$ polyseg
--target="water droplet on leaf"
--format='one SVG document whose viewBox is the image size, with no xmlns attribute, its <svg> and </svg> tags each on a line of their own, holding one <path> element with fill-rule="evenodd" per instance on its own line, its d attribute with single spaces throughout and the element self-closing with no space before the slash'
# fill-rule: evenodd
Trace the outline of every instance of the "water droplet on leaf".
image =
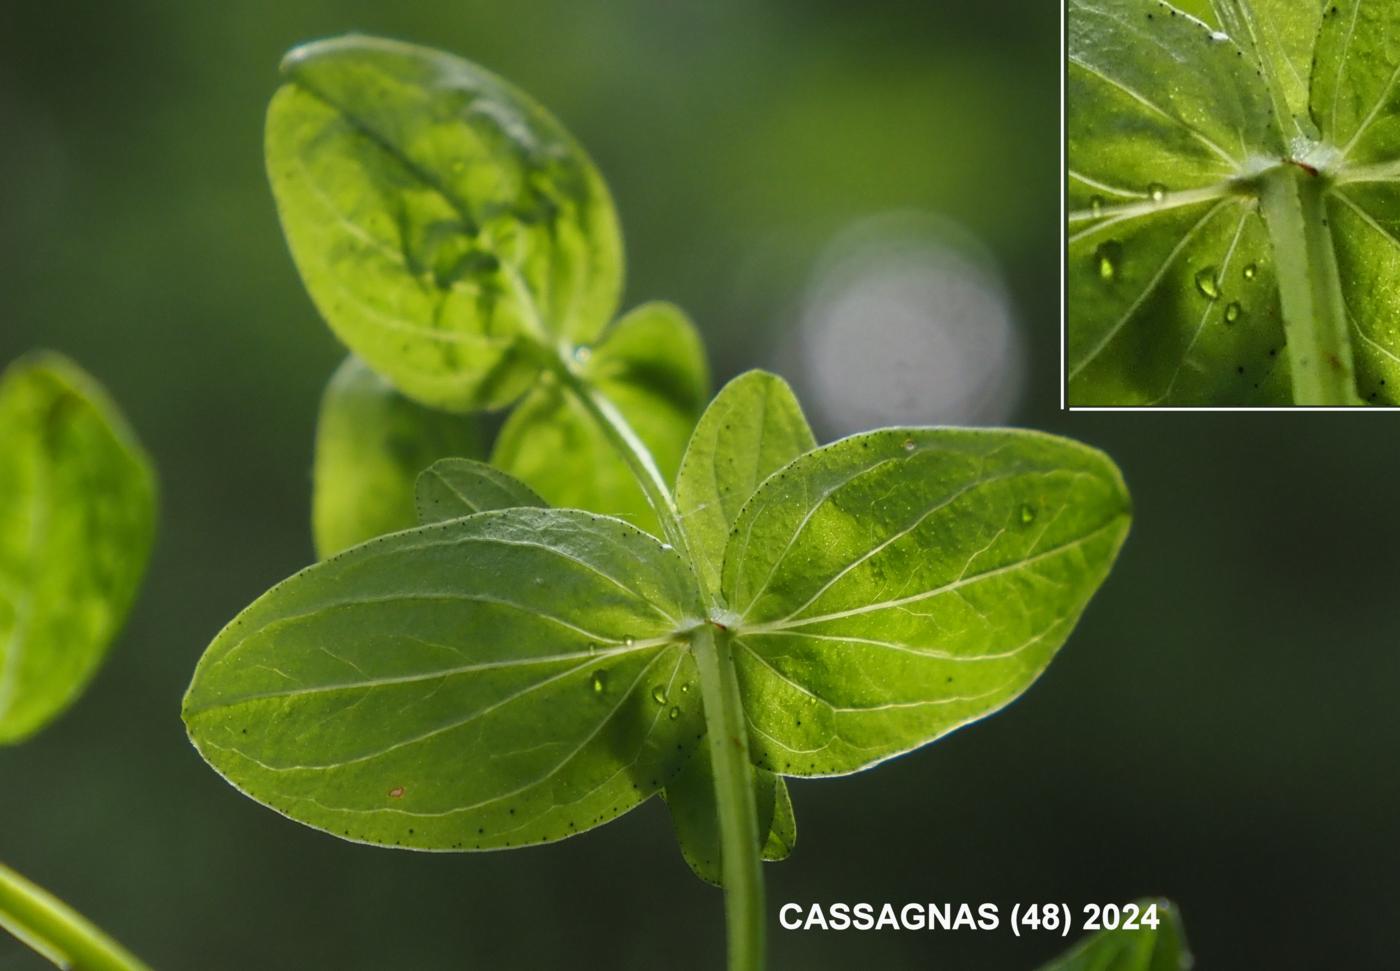
<svg viewBox="0 0 1400 971">
<path fill-rule="evenodd" d="M 1248 281 L 1254 280 L 1258 272 L 1258 268 L 1256 264 L 1251 263 L 1244 268 L 1243 273 L 1244 278 Z"/>
<path fill-rule="evenodd" d="M 667 694 L 665 690 L 662 686 L 658 685 L 653 688 L 651 693 L 653 700 L 658 704 L 665 704 L 667 700 Z"/>
<path fill-rule="evenodd" d="M 576 346 L 571 354 L 576 363 L 581 364 L 587 363 L 592 354 L 591 348 L 585 345 Z"/>
<path fill-rule="evenodd" d="M 1215 267 L 1208 267 L 1198 272 L 1195 277 L 1195 284 L 1199 292 L 1208 299 L 1213 301 L 1220 297 L 1219 283 Z"/>
<path fill-rule="evenodd" d="M 1104 200 L 1102 196 L 1095 195 L 1090 198 L 1090 211 L 1093 218 L 1101 218 L 1104 206 Z"/>
<path fill-rule="evenodd" d="M 669 718 L 673 720 L 678 719 L 681 713 L 680 708 L 678 707 L 671 707 L 669 714 Z"/>
<path fill-rule="evenodd" d="M 1028 525 L 1034 521 L 1036 517 L 1036 511 L 1034 507 L 1028 504 L 1023 504 L 1020 509 L 1020 519 L 1023 524 Z"/>
<path fill-rule="evenodd" d="M 911 437 L 904 439 L 902 446 L 906 452 L 911 452 L 915 450 L 916 446 L 915 440 Z"/>
<path fill-rule="evenodd" d="M 631 648 L 635 643 L 635 638 L 630 635 L 626 635 L 623 639 L 623 646 Z"/>
<path fill-rule="evenodd" d="M 1096 249 L 1093 257 L 1099 277 L 1106 282 L 1112 282 L 1120 276 L 1123 253 L 1123 248 L 1121 243 L 1115 240 L 1111 240 L 1103 243 Z"/>
<path fill-rule="evenodd" d="M 1242 306 L 1237 302 L 1232 302 L 1227 307 L 1225 313 L 1225 319 L 1228 324 L 1234 324 L 1240 317 L 1242 313 Z"/>
<path fill-rule="evenodd" d="M 606 677 L 606 672 L 602 671 L 594 672 L 591 682 L 592 691 L 596 694 L 602 694 L 606 689 L 607 678 Z"/>
<path fill-rule="evenodd" d="M 1148 188 L 1148 192 L 1150 199 L 1154 202 L 1160 202 L 1164 199 L 1166 192 L 1166 187 L 1159 183 L 1152 183 Z"/>
</svg>

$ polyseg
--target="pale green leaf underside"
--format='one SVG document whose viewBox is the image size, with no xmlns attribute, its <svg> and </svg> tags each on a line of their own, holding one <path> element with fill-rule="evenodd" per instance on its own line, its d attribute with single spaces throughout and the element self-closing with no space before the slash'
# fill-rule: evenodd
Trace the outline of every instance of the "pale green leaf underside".
<svg viewBox="0 0 1400 971">
<path fill-rule="evenodd" d="M 667 480 L 674 478 L 687 442 L 708 396 L 709 378 L 704 349 L 697 332 L 681 310 L 667 303 L 650 303 L 629 312 L 611 328 L 596 347 L 581 350 L 578 366 L 584 378 L 599 388 L 629 422 Z M 631 471 L 589 413 L 551 378 L 532 391 L 506 421 L 493 451 L 492 462 L 529 485 L 554 507 L 585 509 L 616 516 L 656 534 L 659 530 L 656 517 Z"/>
<path fill-rule="evenodd" d="M 1164 900 L 1144 900 L 1137 903 L 1143 908 L 1155 904 L 1160 922 L 1156 930 L 1144 926 L 1134 930 L 1101 930 L 1082 941 L 1066 954 L 1042 967 L 1039 971 L 1189 971 L 1194 962 L 1187 945 L 1179 914 L 1174 905 Z"/>
<path fill-rule="evenodd" d="M 722 887 L 722 856 L 712 763 L 708 744 L 700 744 L 680 773 L 666 788 L 665 796 L 677 840 L 685 861 L 701 880 Z M 759 831 L 762 835 L 760 851 L 763 859 L 773 861 L 785 859 L 796 843 L 796 823 L 786 783 L 779 776 L 760 768 L 754 768 L 754 789 Z"/>
<path fill-rule="evenodd" d="M 676 501 L 708 590 L 717 590 L 727 538 L 744 503 L 770 474 L 816 446 L 815 438 L 789 385 L 777 375 L 751 370 L 728 383 L 706 409 L 690 438 L 677 479 Z"/>
<path fill-rule="evenodd" d="M 413 486 L 420 472 L 441 458 L 484 456 L 484 433 L 479 419 L 427 409 L 400 394 L 352 355 L 336 370 L 323 395 L 317 429 L 313 481 L 312 522 L 317 555 L 323 559 L 368 539 L 417 525 Z"/>
<path fill-rule="evenodd" d="M 515 478 L 485 463 L 462 459 L 443 459 L 425 470 L 418 478 L 416 489 L 416 502 L 420 524 L 428 525 L 491 510 L 524 507 L 541 507 L 547 505 L 533 490 Z"/>
<path fill-rule="evenodd" d="M 1270 235 L 1258 208 L 1253 178 L 1294 156 L 1319 169 L 1329 184 L 1329 226 L 1338 262 L 1360 398 L 1377 403 L 1399 403 L 1400 333 L 1393 324 L 1400 239 L 1395 235 L 1396 179 L 1400 177 L 1400 42 L 1400 8 L 1380 0 L 1327 4 L 1289 0 L 1216 0 L 1216 17 L 1204 24 L 1156 0 L 1072 0 L 1069 11 L 1068 146 L 1068 381 L 1070 402 L 1077 405 L 1288 405 L 1293 399 Z"/>
<path fill-rule="evenodd" d="M 740 515 L 726 553 L 722 587 L 734 617 L 736 663 L 756 764 L 786 776 L 848 773 L 911 749 L 996 710 L 1020 694 L 1046 667 L 1108 571 L 1129 528 L 1129 498 L 1116 467 L 1102 453 L 1067 440 L 1029 432 L 892 429 L 858 435 L 808 453 L 765 481 Z"/>
<path fill-rule="evenodd" d="M 704 732 L 698 693 L 680 690 L 696 676 L 683 629 L 695 622 L 692 582 L 681 560 L 651 537 L 617 520 L 569 510 L 513 509 L 485 513 L 376 539 L 303 571 L 271 590 L 233 621 L 205 652 L 185 700 L 185 723 L 201 754 L 233 784 L 260 802 L 311 826 L 354 840 L 432 850 L 501 848 L 564 838 L 613 818 L 656 792 L 678 772 Z"/>
<path fill-rule="evenodd" d="M 515 87 L 472 63 L 438 51 L 374 38 L 344 37 L 292 50 L 283 63 L 284 82 L 269 106 L 266 134 L 266 163 L 285 233 L 306 287 L 327 323 L 352 350 L 403 392 L 430 405 L 455 410 L 505 406 L 525 391 L 538 371 L 523 342 L 590 341 L 602 331 L 615 310 L 622 279 L 622 247 L 616 217 L 605 184 L 584 152 L 551 116 Z"/>
<path fill-rule="evenodd" d="M 98 384 L 73 363 L 55 354 L 37 354 L 21 359 L 0 375 L 0 744 L 17 742 L 43 727 L 74 702 L 98 667 L 127 614 L 147 564 L 154 533 L 156 484 L 150 462 L 117 408 Z"/>
</svg>

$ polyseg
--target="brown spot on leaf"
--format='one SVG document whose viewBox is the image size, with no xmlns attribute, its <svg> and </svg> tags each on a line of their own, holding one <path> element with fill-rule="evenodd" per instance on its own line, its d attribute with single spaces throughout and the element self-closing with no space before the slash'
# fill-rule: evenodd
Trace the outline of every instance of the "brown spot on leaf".
<svg viewBox="0 0 1400 971">
<path fill-rule="evenodd" d="M 398 799 L 403 797 L 405 793 L 405 788 L 402 786 L 397 786 L 388 791 L 388 796 L 391 798 Z"/>
</svg>

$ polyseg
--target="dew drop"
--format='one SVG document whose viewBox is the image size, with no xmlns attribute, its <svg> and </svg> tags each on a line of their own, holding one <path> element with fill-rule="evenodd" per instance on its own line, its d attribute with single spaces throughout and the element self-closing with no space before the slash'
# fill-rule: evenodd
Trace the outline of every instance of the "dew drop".
<svg viewBox="0 0 1400 971">
<path fill-rule="evenodd" d="M 689 682 L 687 682 L 682 685 L 681 690 L 683 694 L 689 692 L 691 686 Z"/>
<path fill-rule="evenodd" d="M 1166 193 L 1166 187 L 1159 183 L 1152 183 L 1148 188 L 1148 192 L 1150 199 L 1154 202 L 1162 202 Z"/>
<path fill-rule="evenodd" d="M 590 655 L 594 655 L 598 652 L 599 648 L 598 644 L 593 642 L 589 642 L 587 646 L 587 650 Z"/>
<path fill-rule="evenodd" d="M 1096 219 L 1101 217 L 1102 215 L 1105 202 L 1102 196 L 1094 195 L 1089 200 L 1091 216 Z"/>
<path fill-rule="evenodd" d="M 1208 299 L 1213 301 L 1220 297 L 1219 283 L 1215 267 L 1208 267 L 1198 272 L 1195 277 L 1195 284 L 1199 292 Z"/>
<path fill-rule="evenodd" d="M 1028 504 L 1023 504 L 1020 509 L 1020 519 L 1023 524 L 1028 525 L 1034 521 L 1036 517 L 1036 511 L 1034 507 Z"/>
<path fill-rule="evenodd" d="M 913 452 L 916 447 L 916 441 L 911 437 L 904 439 L 902 446 L 906 452 Z"/>
<path fill-rule="evenodd" d="M 1234 324 L 1240 317 L 1242 313 L 1242 306 L 1237 302 L 1232 302 L 1227 307 L 1225 313 L 1225 321 L 1229 324 Z"/>
<path fill-rule="evenodd" d="M 1254 280 L 1257 275 L 1258 269 L 1256 264 L 1251 263 L 1244 268 L 1243 273 L 1245 280 L 1250 281 Z"/>
<path fill-rule="evenodd" d="M 579 364 L 584 364 L 591 358 L 592 352 L 591 348 L 586 345 L 580 345 L 573 348 L 572 356 L 575 362 Z"/>
<path fill-rule="evenodd" d="M 623 645 L 629 648 L 635 645 L 635 638 L 631 635 L 626 635 L 623 639 Z"/>
<path fill-rule="evenodd" d="M 596 694 L 600 695 L 605 692 L 607 683 L 606 672 L 602 671 L 598 671 L 593 674 L 591 683 L 592 691 Z"/>
<path fill-rule="evenodd" d="M 1113 282 L 1120 274 L 1123 255 L 1123 245 L 1114 239 L 1103 243 L 1095 250 L 1094 260 L 1100 279 L 1106 282 Z"/>
<path fill-rule="evenodd" d="M 658 685 L 652 689 L 651 695 L 654 701 L 658 704 L 665 704 L 667 700 L 667 694 L 665 690 L 662 686 Z"/>
<path fill-rule="evenodd" d="M 675 720 L 679 718 L 681 711 L 679 707 L 672 707 L 669 713 L 669 717 L 671 720 Z"/>
<path fill-rule="evenodd" d="M 1228 34 L 1218 31 L 1212 31 L 1210 34 L 1210 40 L 1215 43 L 1222 43 L 1227 42 L 1231 39 Z"/>
</svg>

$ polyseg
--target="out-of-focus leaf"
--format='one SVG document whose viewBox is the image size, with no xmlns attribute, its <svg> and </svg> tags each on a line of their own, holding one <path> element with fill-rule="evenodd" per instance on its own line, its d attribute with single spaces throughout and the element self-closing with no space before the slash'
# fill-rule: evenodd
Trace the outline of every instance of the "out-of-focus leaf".
<svg viewBox="0 0 1400 971">
<path fill-rule="evenodd" d="M 406 394 L 438 408 L 469 410 L 507 405 L 528 388 L 539 370 L 530 346 L 592 341 L 614 313 L 622 281 L 622 248 L 616 217 L 605 185 L 589 158 L 553 117 L 512 85 L 468 61 L 431 49 L 374 38 L 352 36 L 309 44 L 289 52 L 282 65 L 284 81 L 269 107 L 266 132 L 267 167 L 287 239 L 309 293 L 331 328 L 354 352 Z"/>
<path fill-rule="evenodd" d="M 581 349 L 577 364 L 584 378 L 595 385 L 628 420 L 668 481 L 674 478 L 688 440 L 708 398 L 709 378 L 703 346 L 692 324 L 678 308 L 666 303 L 652 303 L 636 308 L 619 321 L 596 347 Z M 510 415 L 497 441 L 491 461 L 528 484 L 553 506 L 591 510 L 622 518 L 651 532 L 660 532 L 657 520 L 633 474 L 595 422 L 554 380 L 546 380 Z"/>
<path fill-rule="evenodd" d="M 1178 912 L 1174 905 L 1164 900 L 1143 900 L 1134 905 L 1139 911 L 1139 928 L 1131 930 L 1116 929 L 1098 931 L 1075 946 L 1070 952 L 1042 967 L 1039 971 L 1189 971 L 1194 962 L 1188 948 Z M 1144 915 L 1157 926 L 1141 924 Z"/>
<path fill-rule="evenodd" d="M 129 611 L 148 561 L 155 528 L 156 482 L 149 460 L 115 404 L 92 378 L 62 356 L 45 353 L 22 358 L 0 375 L 0 744 L 19 741 L 43 727 L 73 703 L 93 676 Z"/>
<path fill-rule="evenodd" d="M 352 355 L 336 370 L 323 396 L 318 424 L 313 477 L 312 523 L 317 555 L 323 559 L 366 540 L 417 525 L 414 485 L 420 472 L 445 457 L 477 457 L 485 454 L 484 432 L 479 418 L 432 410 L 407 399 Z"/>
</svg>

